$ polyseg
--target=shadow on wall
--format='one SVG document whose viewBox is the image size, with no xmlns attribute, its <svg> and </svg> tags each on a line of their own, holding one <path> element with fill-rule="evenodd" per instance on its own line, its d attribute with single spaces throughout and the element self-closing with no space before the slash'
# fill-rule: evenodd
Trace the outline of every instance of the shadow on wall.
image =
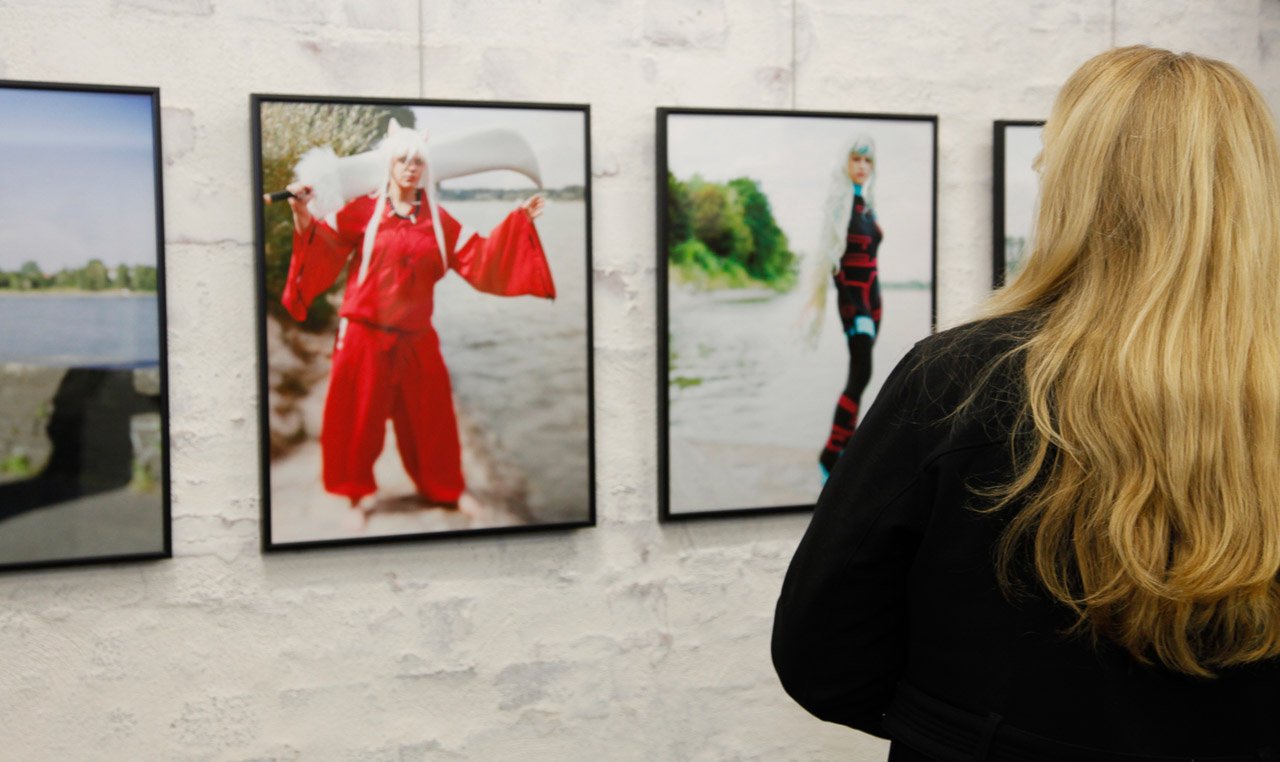
<svg viewBox="0 0 1280 762">
<path fill-rule="evenodd" d="M 125 487 L 139 478 L 159 478 L 159 401 L 158 375 L 131 369 L 71 368 L 63 374 L 53 398 L 46 430 L 52 450 L 45 465 L 34 477 L 0 484 L 0 521 L 46 506 Z M 154 382 L 149 384 L 146 375 L 154 375 Z"/>
</svg>

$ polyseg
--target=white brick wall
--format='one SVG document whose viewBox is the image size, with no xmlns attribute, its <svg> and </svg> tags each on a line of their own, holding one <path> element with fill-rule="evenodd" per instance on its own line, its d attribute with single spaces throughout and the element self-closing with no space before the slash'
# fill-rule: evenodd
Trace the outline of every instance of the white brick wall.
<svg viewBox="0 0 1280 762">
<path fill-rule="evenodd" d="M 159 85 L 163 106 L 172 401 L 174 560 L 155 564 L 0 576 L 0 758 L 139 760 L 877 760 L 885 754 L 881 742 L 813 720 L 782 695 L 768 662 L 772 600 L 805 518 L 779 517 L 662 527 L 655 523 L 653 108 L 659 104 L 937 113 L 941 117 L 939 275 L 941 323 L 955 323 L 983 298 L 989 279 L 991 120 L 1044 116 L 1059 82 L 1084 58 L 1114 43 L 1147 42 L 1216 55 L 1240 65 L 1280 105 L 1280 0 L 914 0 L 418 0 L 0 0 L 0 78 Z M 593 107 L 598 427 L 599 528 L 573 533 L 260 556 L 248 101 L 249 92 L 591 102 Z"/>
</svg>

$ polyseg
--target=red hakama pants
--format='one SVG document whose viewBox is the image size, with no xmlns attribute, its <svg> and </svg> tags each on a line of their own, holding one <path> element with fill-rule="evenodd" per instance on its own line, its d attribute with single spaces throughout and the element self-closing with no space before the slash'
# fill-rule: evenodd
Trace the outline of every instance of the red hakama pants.
<svg viewBox="0 0 1280 762">
<path fill-rule="evenodd" d="M 402 462 L 421 496 L 433 503 L 456 505 L 464 487 L 459 439 L 449 376 L 440 352 L 438 336 L 433 329 L 413 333 L 384 329 L 351 320 L 335 353 L 320 439 L 323 455 L 323 480 L 326 491 L 348 497 L 354 503 L 377 490 L 373 467 L 383 448 L 388 417 L 392 422 Z"/>
</svg>

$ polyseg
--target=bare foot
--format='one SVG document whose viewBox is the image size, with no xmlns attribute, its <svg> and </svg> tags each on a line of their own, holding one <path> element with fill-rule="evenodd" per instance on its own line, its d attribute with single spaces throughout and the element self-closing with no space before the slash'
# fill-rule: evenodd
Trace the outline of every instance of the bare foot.
<svg viewBox="0 0 1280 762">
<path fill-rule="evenodd" d="M 480 518 L 483 509 L 481 504 L 475 496 L 468 491 L 464 491 L 459 497 L 458 502 L 458 508 L 461 513 L 473 518 Z"/>
<path fill-rule="evenodd" d="M 355 535 L 364 534 L 368 524 L 368 514 L 362 511 L 352 510 L 346 513 L 342 518 L 340 524 L 344 532 L 348 534 Z"/>
<path fill-rule="evenodd" d="M 363 497 L 352 504 L 351 509 L 343 518 L 341 523 L 343 530 L 351 534 L 363 534 L 368 526 L 369 518 L 375 508 L 377 500 L 375 495 L 370 494 Z"/>
</svg>

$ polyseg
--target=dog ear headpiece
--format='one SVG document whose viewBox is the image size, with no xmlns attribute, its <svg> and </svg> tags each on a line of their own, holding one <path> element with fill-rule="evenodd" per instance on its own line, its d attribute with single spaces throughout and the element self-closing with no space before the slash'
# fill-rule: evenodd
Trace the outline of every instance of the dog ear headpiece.
<svg viewBox="0 0 1280 762">
<path fill-rule="evenodd" d="M 324 218 L 334 214 L 350 200 L 377 192 L 379 200 L 374 217 L 366 228 L 366 242 L 359 281 L 363 280 L 377 226 L 385 209 L 385 195 L 390 179 L 391 159 L 409 155 L 422 156 L 427 164 L 419 183 L 425 190 L 438 245 L 447 270 L 447 250 L 438 212 L 438 183 L 449 179 L 501 169 L 515 171 L 531 179 L 538 188 L 542 187 L 539 165 L 531 146 L 518 132 L 509 128 L 491 128 L 428 142 L 426 131 L 419 132 L 402 126 L 394 118 L 389 121 L 387 136 L 371 151 L 339 158 L 329 146 L 314 148 L 303 155 L 295 168 L 296 180 L 313 188 L 313 197 L 309 206 L 314 215 Z"/>
</svg>

